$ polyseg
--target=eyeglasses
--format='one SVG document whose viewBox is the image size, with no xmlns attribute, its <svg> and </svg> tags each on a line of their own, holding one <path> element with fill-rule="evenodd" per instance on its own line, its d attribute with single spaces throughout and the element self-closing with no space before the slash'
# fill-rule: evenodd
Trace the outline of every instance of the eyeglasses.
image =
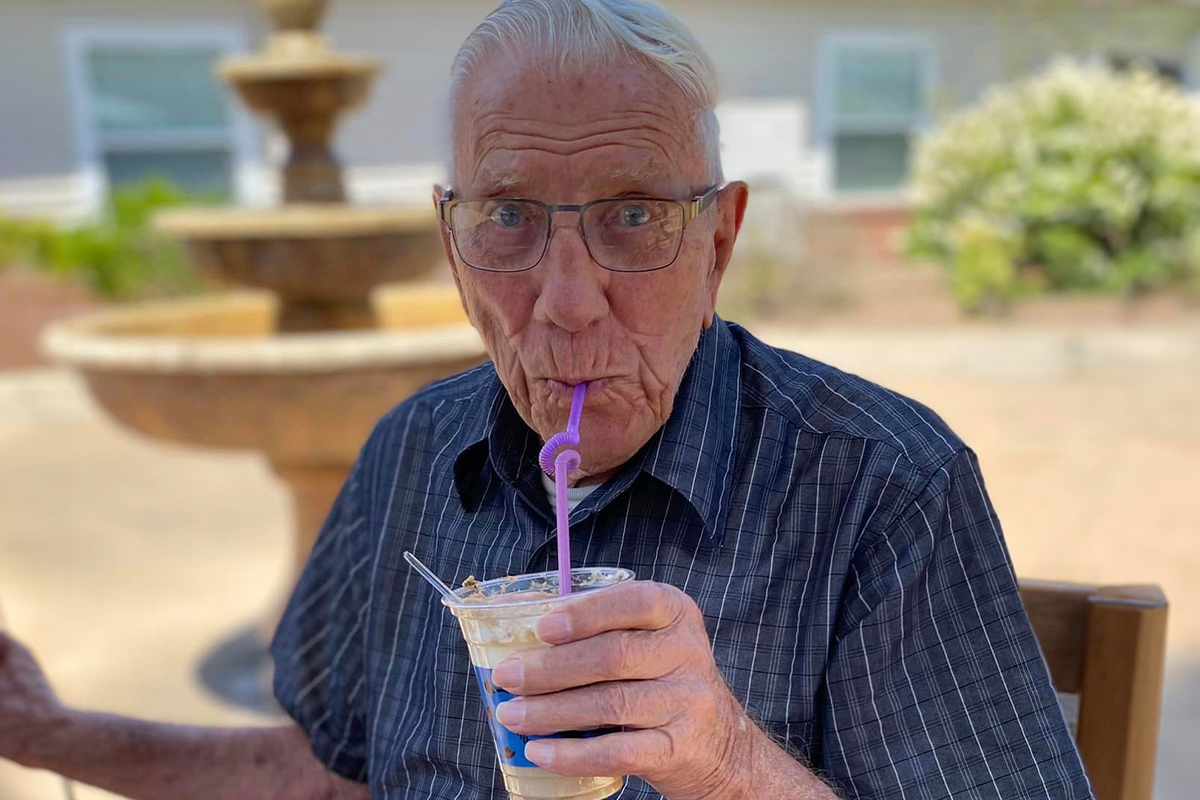
<svg viewBox="0 0 1200 800">
<path fill-rule="evenodd" d="M 645 197 L 626 197 L 596 200 L 582 205 L 553 205 L 521 198 L 456 199 L 451 189 L 439 200 L 439 217 L 450 230 L 460 258 L 471 268 L 494 272 L 518 272 L 531 269 L 539 264 L 547 251 L 551 233 L 552 215 L 557 212 L 578 212 L 580 232 L 591 258 L 603 268 L 618 272 L 649 272 L 669 267 L 679 257 L 686 225 L 713 205 L 720 187 L 716 185 L 687 201 Z"/>
</svg>

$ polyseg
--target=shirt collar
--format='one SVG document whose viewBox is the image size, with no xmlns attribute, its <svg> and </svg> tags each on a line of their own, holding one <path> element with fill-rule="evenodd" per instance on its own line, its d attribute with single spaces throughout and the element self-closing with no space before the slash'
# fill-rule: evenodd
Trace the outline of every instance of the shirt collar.
<svg viewBox="0 0 1200 800">
<path fill-rule="evenodd" d="M 702 334 L 691 363 L 680 386 L 670 419 L 642 451 L 642 470 L 673 489 L 686 499 L 699 515 L 709 536 L 719 542 L 729 510 L 730 486 L 740 407 L 741 377 L 740 350 L 728 324 L 716 317 L 712 326 Z"/>
<path fill-rule="evenodd" d="M 719 542 L 728 513 L 731 488 L 729 484 L 736 438 L 741 386 L 740 351 L 728 324 L 717 317 L 711 327 L 703 332 L 678 391 L 671 416 L 614 481 L 623 490 L 642 472 L 676 491 L 694 508 L 708 535 Z M 454 479 L 462 506 L 470 512 L 478 506 L 482 468 L 489 462 L 498 475 L 538 508 L 545 506 L 535 460 L 542 441 L 521 419 L 493 369 L 487 371 L 484 385 L 462 412 L 466 416 L 454 442 L 458 454 L 454 464 Z M 615 495 L 608 491 L 595 493 L 577 510 L 581 515 L 589 512 L 594 497 L 604 504 Z"/>
<path fill-rule="evenodd" d="M 491 451 L 498 453 L 515 450 L 519 454 L 526 448 L 524 440 L 534 436 L 517 413 L 493 366 L 488 365 L 481 387 L 458 413 L 462 414 L 463 422 L 451 444 L 457 453 L 454 464 L 454 480 L 461 503 L 466 511 L 473 511 L 478 505 L 479 478 Z M 502 475 L 507 481 L 519 472 L 519 456 Z"/>
</svg>

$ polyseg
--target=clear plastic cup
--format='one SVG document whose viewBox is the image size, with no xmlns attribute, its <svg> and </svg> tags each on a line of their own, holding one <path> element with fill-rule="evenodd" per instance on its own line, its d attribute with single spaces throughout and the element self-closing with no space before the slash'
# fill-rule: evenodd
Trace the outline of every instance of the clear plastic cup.
<svg viewBox="0 0 1200 800">
<path fill-rule="evenodd" d="M 494 740 L 507 791 L 512 800 L 598 800 L 617 794 L 624 785 L 624 777 L 564 777 L 539 768 L 525 757 L 524 747 L 527 741 L 544 738 L 589 737 L 611 732 L 607 730 L 525 737 L 508 730 L 495 719 L 496 706 L 514 697 L 495 686 L 491 679 L 492 669 L 515 653 L 549 646 L 537 639 L 534 630 L 537 621 L 565 599 L 558 594 L 559 578 L 557 572 L 545 572 L 490 580 L 455 590 L 455 594 L 464 604 L 444 603 L 457 618 L 467 644 Z M 636 577 L 630 570 L 615 568 L 582 568 L 572 570 L 572 593 L 577 594 L 601 589 Z"/>
</svg>

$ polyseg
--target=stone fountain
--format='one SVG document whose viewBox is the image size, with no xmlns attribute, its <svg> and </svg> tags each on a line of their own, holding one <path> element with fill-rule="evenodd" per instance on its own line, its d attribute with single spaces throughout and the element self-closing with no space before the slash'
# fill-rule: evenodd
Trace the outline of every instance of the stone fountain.
<svg viewBox="0 0 1200 800">
<path fill-rule="evenodd" d="M 433 206 L 361 207 L 347 204 L 342 172 L 329 144 L 339 116 L 364 102 L 379 65 L 373 60 L 334 53 L 317 30 L 327 0 L 261 0 L 275 25 L 262 53 L 222 61 L 218 72 L 255 111 L 271 119 L 290 141 L 290 152 L 283 170 L 283 206 L 264 209 L 176 209 L 156 219 L 159 229 L 182 240 L 191 259 L 204 271 L 249 288 L 200 298 L 119 308 L 53 325 L 43 335 L 43 347 L 52 358 L 80 370 L 97 402 L 122 425 L 154 439 L 207 447 L 261 452 L 290 491 L 295 511 L 294 573 L 301 567 L 337 493 L 372 426 L 388 410 L 424 384 L 484 361 L 482 342 L 467 321 L 453 285 L 429 277 L 443 257 Z M 275 621 L 274 613 L 260 627 L 255 648 L 261 663 L 262 640 Z"/>
</svg>

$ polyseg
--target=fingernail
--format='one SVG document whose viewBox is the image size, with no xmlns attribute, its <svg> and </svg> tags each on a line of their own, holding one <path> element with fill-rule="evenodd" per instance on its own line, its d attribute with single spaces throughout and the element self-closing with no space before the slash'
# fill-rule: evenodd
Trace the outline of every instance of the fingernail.
<svg viewBox="0 0 1200 800">
<path fill-rule="evenodd" d="M 537 636 L 543 643 L 552 644 L 568 641 L 570 637 L 570 618 L 566 613 L 556 612 L 542 617 L 537 624 L 535 630 Z"/>
<path fill-rule="evenodd" d="M 540 740 L 536 740 L 526 743 L 525 750 L 526 758 L 530 761 L 543 767 L 549 766 L 553 759 L 553 745 L 548 742 Z"/>
<path fill-rule="evenodd" d="M 519 659 L 509 658 L 495 668 L 492 675 L 493 683 L 507 689 L 519 689 L 523 683 L 524 677 L 524 671 L 523 664 Z"/>
<path fill-rule="evenodd" d="M 514 699 L 498 705 L 496 711 L 496 718 L 503 725 L 510 728 L 524 722 L 526 715 L 526 702 L 520 699 Z"/>
</svg>

